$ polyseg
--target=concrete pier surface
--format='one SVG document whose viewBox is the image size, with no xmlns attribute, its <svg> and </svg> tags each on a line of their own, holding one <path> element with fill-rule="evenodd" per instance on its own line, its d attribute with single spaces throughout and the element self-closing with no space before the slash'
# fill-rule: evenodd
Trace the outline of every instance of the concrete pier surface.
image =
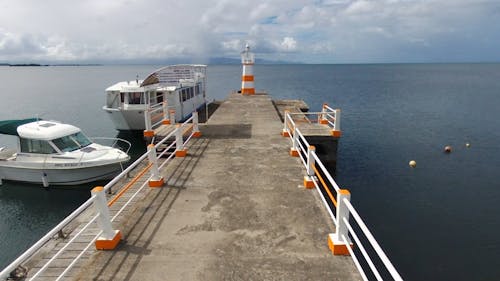
<svg viewBox="0 0 500 281">
<path fill-rule="evenodd" d="M 203 136 L 189 143 L 187 157 L 177 158 L 161 171 L 166 183 L 163 188 L 152 188 L 131 212 L 114 227 L 122 231 L 123 239 L 116 250 L 94 252 L 74 277 L 75 280 L 362 280 L 351 258 L 347 256 L 333 256 L 328 248 L 327 236 L 335 230 L 315 190 L 308 190 L 303 187 L 303 177 L 305 170 L 299 159 L 289 156 L 290 142 L 280 135 L 283 125 L 268 95 L 243 96 L 239 94 L 231 94 L 204 125 L 199 125 Z"/>
</svg>

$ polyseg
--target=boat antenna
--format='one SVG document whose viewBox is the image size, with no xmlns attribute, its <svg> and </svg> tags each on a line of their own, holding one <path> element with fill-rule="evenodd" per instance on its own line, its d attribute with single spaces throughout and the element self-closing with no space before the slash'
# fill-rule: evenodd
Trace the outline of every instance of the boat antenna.
<svg viewBox="0 0 500 281">
<path fill-rule="evenodd" d="M 138 85 L 138 79 L 139 77 L 137 73 L 136 78 L 136 82 Z"/>
</svg>

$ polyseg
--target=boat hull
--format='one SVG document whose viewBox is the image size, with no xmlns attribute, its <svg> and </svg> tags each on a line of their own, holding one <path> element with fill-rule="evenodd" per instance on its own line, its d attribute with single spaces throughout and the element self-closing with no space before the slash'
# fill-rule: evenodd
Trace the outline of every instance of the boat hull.
<svg viewBox="0 0 500 281">
<path fill-rule="evenodd" d="M 145 124 L 144 109 L 126 109 L 126 110 L 103 107 L 103 110 L 107 112 L 109 117 L 114 124 L 115 128 L 120 131 L 137 130 L 145 131 Z M 189 111 L 184 114 L 176 117 L 176 122 L 182 122 L 187 119 L 192 115 L 192 111 Z M 195 108 L 195 110 L 199 110 L 205 106 L 205 103 L 202 103 Z"/>
<path fill-rule="evenodd" d="M 145 130 L 144 109 L 129 109 L 125 110 L 115 109 L 104 107 L 103 109 L 107 112 L 109 117 L 114 124 L 117 130 Z"/>
<path fill-rule="evenodd" d="M 65 169 L 48 169 L 26 168 L 4 166 L 0 165 L 0 179 L 5 180 L 22 182 L 35 184 L 52 185 L 77 185 L 100 180 L 111 179 L 122 171 L 122 166 L 118 163 L 108 165 L 88 167 Z"/>
</svg>

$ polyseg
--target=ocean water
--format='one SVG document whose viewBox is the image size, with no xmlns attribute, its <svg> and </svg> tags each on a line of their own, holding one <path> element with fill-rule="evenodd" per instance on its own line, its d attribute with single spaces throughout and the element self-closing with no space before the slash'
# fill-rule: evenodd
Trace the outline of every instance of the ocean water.
<svg viewBox="0 0 500 281">
<path fill-rule="evenodd" d="M 376 65 L 254 65 L 256 90 L 265 90 L 276 99 L 304 99 L 314 111 L 318 111 L 324 102 L 342 110 L 342 136 L 339 146 L 336 179 L 339 185 L 351 191 L 351 200 L 397 269 L 405 280 L 498 280 L 500 273 L 498 262 L 500 257 L 500 186 L 496 176 L 500 167 L 500 120 L 497 116 L 500 108 L 500 64 L 380 64 Z M 145 76 L 157 66 L 86 66 L 82 67 L 0 67 L 0 119 L 21 118 L 39 116 L 45 119 L 55 119 L 79 126 L 90 136 L 118 136 L 101 108 L 104 102 L 104 89 L 115 82 Z M 44 189 L 38 186 L 4 182 L 0 189 L 0 268 L 6 265 L 88 197 L 92 184 L 69 189 Z M 224 99 L 230 91 L 240 87 L 241 67 L 236 65 L 215 65 L 208 68 L 208 99 Z M 449 155 L 442 152 L 447 144 L 454 149 Z M 0 144 L 13 143 L 12 139 L 0 137 Z M 408 167 L 409 160 L 417 161 L 417 168 Z"/>
</svg>

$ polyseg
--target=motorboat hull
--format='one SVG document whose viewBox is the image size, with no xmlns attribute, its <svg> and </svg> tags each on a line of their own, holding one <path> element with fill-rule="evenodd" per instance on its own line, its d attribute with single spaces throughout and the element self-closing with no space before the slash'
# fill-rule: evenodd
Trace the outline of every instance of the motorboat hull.
<svg viewBox="0 0 500 281">
<path fill-rule="evenodd" d="M 52 185 L 77 185 L 95 181 L 111 179 L 122 171 L 122 166 L 120 163 L 116 163 L 107 165 L 77 168 L 48 169 L 27 168 L 15 167 L 10 167 L 0 162 L 0 180 L 16 181 L 35 184 L 41 184 L 45 186 Z"/>
</svg>

